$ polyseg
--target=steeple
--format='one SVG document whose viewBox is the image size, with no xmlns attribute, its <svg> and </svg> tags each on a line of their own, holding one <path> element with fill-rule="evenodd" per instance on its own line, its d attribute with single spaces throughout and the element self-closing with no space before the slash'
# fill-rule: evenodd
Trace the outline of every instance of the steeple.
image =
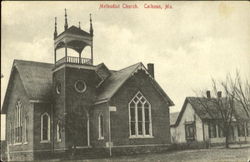
<svg viewBox="0 0 250 162">
<path fill-rule="evenodd" d="M 54 40 L 57 36 L 57 17 L 55 17 L 55 27 L 54 36 Z"/>
<path fill-rule="evenodd" d="M 68 28 L 67 15 L 67 11 L 65 7 L 65 24 L 64 27 L 66 31 Z"/>
<path fill-rule="evenodd" d="M 90 15 L 90 35 L 93 36 L 93 29 L 92 22 L 91 13 Z"/>
</svg>

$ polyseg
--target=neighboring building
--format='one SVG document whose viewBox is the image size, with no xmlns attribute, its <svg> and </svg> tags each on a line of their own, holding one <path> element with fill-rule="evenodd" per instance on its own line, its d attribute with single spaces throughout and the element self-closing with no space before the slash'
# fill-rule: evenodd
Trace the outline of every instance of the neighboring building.
<svg viewBox="0 0 250 162">
<path fill-rule="evenodd" d="M 74 111 L 82 111 L 82 120 L 76 124 L 83 124 L 84 129 L 80 130 L 76 130 L 79 138 L 77 148 L 85 148 L 84 152 L 101 148 L 105 150 L 114 150 L 117 148 L 127 150 L 131 149 L 136 152 L 140 152 L 140 148 L 145 145 L 147 149 L 152 146 L 168 146 L 171 142 L 169 114 L 169 108 L 173 103 L 154 78 L 154 64 L 148 64 L 147 70 L 142 63 L 138 63 L 117 71 L 110 70 L 105 64 L 93 65 L 93 33 L 92 22 L 90 18 L 90 32 L 85 32 L 79 27 L 72 26 L 68 28 L 66 16 L 65 31 L 58 35 L 55 26 L 54 41 L 54 58 L 55 56 L 54 64 L 18 60 L 14 60 L 6 93 L 3 105 L 3 113 L 6 114 L 6 133 L 7 147 L 9 160 L 32 160 L 53 157 L 53 154 L 59 153 L 63 156 L 72 146 L 73 137 L 69 135 L 69 129 L 64 125 L 69 125 L 71 120 L 75 117 L 64 119 L 66 115 Z M 86 46 L 90 46 L 91 50 L 91 58 L 81 58 L 81 52 Z M 67 55 L 68 48 L 78 51 L 79 57 L 72 57 Z M 56 51 L 60 48 L 65 49 L 65 56 L 58 60 Z"/>
<path fill-rule="evenodd" d="M 175 115 L 171 115 L 172 119 L 171 128 L 171 135 L 172 143 L 176 143 L 199 142 L 208 142 L 212 144 L 215 143 L 221 143 L 225 142 L 225 137 L 223 133 L 222 126 L 218 124 L 222 123 L 218 110 L 214 102 L 212 102 L 213 98 L 207 97 L 209 98 L 193 97 L 187 97 L 184 102 L 183 106 L 175 122 L 172 121 L 175 119 L 176 113 Z M 247 116 L 245 111 L 240 104 L 235 104 L 235 112 L 233 115 L 232 128 L 231 126 L 229 142 L 250 142 L 250 118 Z M 207 111 L 202 103 L 209 103 L 206 105 L 209 105 Z M 213 116 L 210 115 L 212 112 Z"/>
</svg>

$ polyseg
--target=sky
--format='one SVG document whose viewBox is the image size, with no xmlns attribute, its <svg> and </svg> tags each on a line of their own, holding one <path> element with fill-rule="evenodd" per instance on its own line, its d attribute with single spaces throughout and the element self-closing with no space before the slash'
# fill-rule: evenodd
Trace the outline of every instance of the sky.
<svg viewBox="0 0 250 162">
<path fill-rule="evenodd" d="M 155 78 L 175 104 L 170 110 L 172 112 L 180 111 L 186 96 L 197 96 L 194 92 L 211 88 L 211 78 L 220 81 L 224 80 L 228 73 L 234 73 L 238 68 L 243 78 L 250 78 L 250 2 L 222 2 L 224 1 L 208 2 L 169 2 L 106 2 L 102 1 L 86 2 L 68 2 L 64 1 L 60 2 L 27 2 L 14 2 L 6 1 L 2 2 L 1 45 L 1 72 L 4 76 L 1 80 L 1 105 L 2 105 L 6 90 L 10 74 L 11 67 L 14 59 L 30 60 L 35 61 L 53 63 L 53 47 L 54 17 L 57 17 L 58 33 L 62 33 L 64 26 L 64 8 L 67 8 L 68 14 L 68 24 L 78 26 L 78 22 L 81 21 L 81 28 L 86 31 L 89 31 L 89 13 L 92 13 L 94 33 L 94 64 L 98 64 L 104 62 L 109 69 L 118 70 L 138 62 L 142 62 L 146 66 L 147 63 L 154 63 L 155 69 Z M 100 4 L 135 4 L 140 8 L 134 9 L 126 9 L 122 7 L 118 9 L 110 8 L 99 8 Z M 149 4 L 162 6 L 171 5 L 173 9 L 162 9 L 144 8 L 144 6 Z M 88 48 L 83 53 L 83 57 L 88 57 L 90 49 Z"/>
</svg>

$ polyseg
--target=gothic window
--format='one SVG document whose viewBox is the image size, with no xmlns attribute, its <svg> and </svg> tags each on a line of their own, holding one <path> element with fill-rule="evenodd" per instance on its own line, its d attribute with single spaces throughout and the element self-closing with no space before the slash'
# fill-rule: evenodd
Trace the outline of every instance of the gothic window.
<svg viewBox="0 0 250 162">
<path fill-rule="evenodd" d="M 21 111 L 22 107 L 22 104 L 20 100 L 18 100 L 16 104 L 15 115 L 16 120 L 15 123 L 15 143 L 21 143 L 22 141 L 22 115 Z"/>
<path fill-rule="evenodd" d="M 98 117 L 99 129 L 99 139 L 104 139 L 104 121 L 103 116 L 101 113 Z"/>
<path fill-rule="evenodd" d="M 41 141 L 48 142 L 50 139 L 50 118 L 48 114 L 49 113 L 43 113 L 45 114 L 41 115 Z"/>
<path fill-rule="evenodd" d="M 62 122 L 58 121 L 57 126 L 57 141 L 60 142 L 61 142 L 61 123 Z"/>
<path fill-rule="evenodd" d="M 130 137 L 143 137 L 152 136 L 152 131 L 151 112 L 151 106 L 149 102 L 147 100 L 142 94 L 141 92 L 138 92 L 129 103 L 129 121 Z"/>
<path fill-rule="evenodd" d="M 211 122 L 210 124 L 209 122 L 209 138 L 216 138 L 217 136 L 216 128 L 216 124 Z"/>
</svg>

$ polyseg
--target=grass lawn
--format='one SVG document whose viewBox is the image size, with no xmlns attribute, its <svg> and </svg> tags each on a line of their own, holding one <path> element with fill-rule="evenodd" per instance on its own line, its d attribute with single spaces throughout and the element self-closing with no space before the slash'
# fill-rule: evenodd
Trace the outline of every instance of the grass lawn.
<svg viewBox="0 0 250 162">
<path fill-rule="evenodd" d="M 225 149 L 218 149 L 214 148 L 212 149 L 190 150 L 177 151 L 167 152 L 169 153 L 151 154 L 147 154 L 130 156 L 112 157 L 114 158 L 99 159 L 83 160 L 86 162 L 117 162 L 115 161 L 121 162 L 126 161 L 133 162 L 137 161 L 158 162 L 164 161 L 177 162 L 187 161 L 191 162 L 208 162 L 206 161 L 212 162 L 216 161 L 217 162 L 248 162 L 249 159 L 250 161 L 250 148 Z M 77 160 L 77 162 L 83 161 L 81 160 Z"/>
</svg>

